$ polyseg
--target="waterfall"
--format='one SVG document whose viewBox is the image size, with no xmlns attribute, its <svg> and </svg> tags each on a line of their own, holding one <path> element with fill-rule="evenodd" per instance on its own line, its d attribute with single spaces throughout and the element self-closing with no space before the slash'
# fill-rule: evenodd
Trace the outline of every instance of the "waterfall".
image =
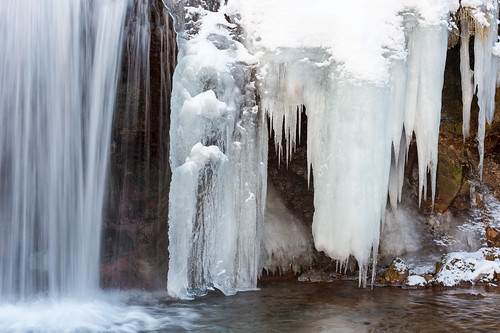
<svg viewBox="0 0 500 333">
<path fill-rule="evenodd" d="M 83 297 L 98 289 L 101 224 L 106 171 L 109 157 L 111 120 L 114 107 L 125 17 L 128 5 L 128 0 L 102 0 L 98 1 L 76 0 L 4 0 L 0 7 L 0 140 L 0 293 L 2 299 L 26 300 L 36 295 Z"/>
</svg>

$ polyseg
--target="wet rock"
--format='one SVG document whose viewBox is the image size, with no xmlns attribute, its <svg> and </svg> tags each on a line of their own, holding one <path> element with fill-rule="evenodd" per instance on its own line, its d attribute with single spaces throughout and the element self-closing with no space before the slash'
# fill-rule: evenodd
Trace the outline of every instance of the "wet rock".
<svg viewBox="0 0 500 333">
<path fill-rule="evenodd" d="M 457 195 L 460 191 L 463 177 L 462 167 L 461 163 L 443 154 L 439 154 L 438 169 L 438 178 L 437 182 L 438 188 L 438 197 L 437 195 L 435 206 L 437 210 L 443 212 L 449 207 Z"/>
<path fill-rule="evenodd" d="M 342 275 L 338 273 L 334 272 L 328 272 L 318 271 L 312 270 L 301 275 L 298 279 L 299 282 L 310 283 L 329 283 L 333 282 L 342 278 Z"/>
</svg>

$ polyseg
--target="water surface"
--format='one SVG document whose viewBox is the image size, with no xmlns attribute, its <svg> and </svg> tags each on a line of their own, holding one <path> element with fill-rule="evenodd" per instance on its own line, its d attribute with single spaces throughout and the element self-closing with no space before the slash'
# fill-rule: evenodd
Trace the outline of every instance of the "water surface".
<svg viewBox="0 0 500 333">
<path fill-rule="evenodd" d="M 42 300 L 28 304 L 0 304 L 0 332 L 222 332 L 399 332 L 406 331 L 433 332 L 456 331 L 490 332 L 498 330 L 500 293 L 494 292 L 488 293 L 482 288 L 443 291 L 421 290 L 404 290 L 397 288 L 358 289 L 356 281 L 339 281 L 331 284 L 300 284 L 293 282 L 277 282 L 261 284 L 261 291 L 240 293 L 229 298 L 216 292 L 194 301 L 182 301 L 171 299 L 164 293 L 124 292 L 107 292 L 99 299 L 86 302 L 67 300 L 52 302 Z"/>
</svg>

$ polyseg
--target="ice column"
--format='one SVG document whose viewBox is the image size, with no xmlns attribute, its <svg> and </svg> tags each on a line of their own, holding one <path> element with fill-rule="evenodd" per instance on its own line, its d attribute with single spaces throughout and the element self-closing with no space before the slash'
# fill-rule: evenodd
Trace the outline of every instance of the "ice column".
<svg viewBox="0 0 500 333">
<path fill-rule="evenodd" d="M 216 288 L 229 295 L 241 290 L 255 289 L 259 272 L 259 259 L 261 226 L 264 215 L 266 175 L 267 165 L 267 138 L 264 117 L 255 104 L 254 86 L 251 80 L 254 60 L 235 38 L 236 26 L 226 20 L 223 9 L 216 12 L 207 10 L 208 6 L 202 1 L 199 7 L 189 7 L 181 3 L 167 3 L 176 15 L 179 50 L 178 63 L 174 75 L 171 107 L 172 111 L 170 137 L 172 177 L 169 211 L 169 255 L 168 290 L 170 295 L 181 298 L 190 298 L 205 294 L 208 290 Z"/>
</svg>

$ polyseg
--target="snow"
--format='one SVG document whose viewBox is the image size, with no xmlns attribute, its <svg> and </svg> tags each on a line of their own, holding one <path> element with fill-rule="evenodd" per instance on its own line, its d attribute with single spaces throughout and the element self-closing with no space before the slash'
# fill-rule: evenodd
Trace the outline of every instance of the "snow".
<svg viewBox="0 0 500 333">
<path fill-rule="evenodd" d="M 409 275 L 406 281 L 406 285 L 411 286 L 425 286 L 427 283 L 426 279 L 424 277 L 417 275 Z"/>
<path fill-rule="evenodd" d="M 391 265 L 395 271 L 402 273 L 403 273 L 408 270 L 409 270 L 409 268 L 403 259 L 397 257 L 392 261 Z"/>
</svg>

